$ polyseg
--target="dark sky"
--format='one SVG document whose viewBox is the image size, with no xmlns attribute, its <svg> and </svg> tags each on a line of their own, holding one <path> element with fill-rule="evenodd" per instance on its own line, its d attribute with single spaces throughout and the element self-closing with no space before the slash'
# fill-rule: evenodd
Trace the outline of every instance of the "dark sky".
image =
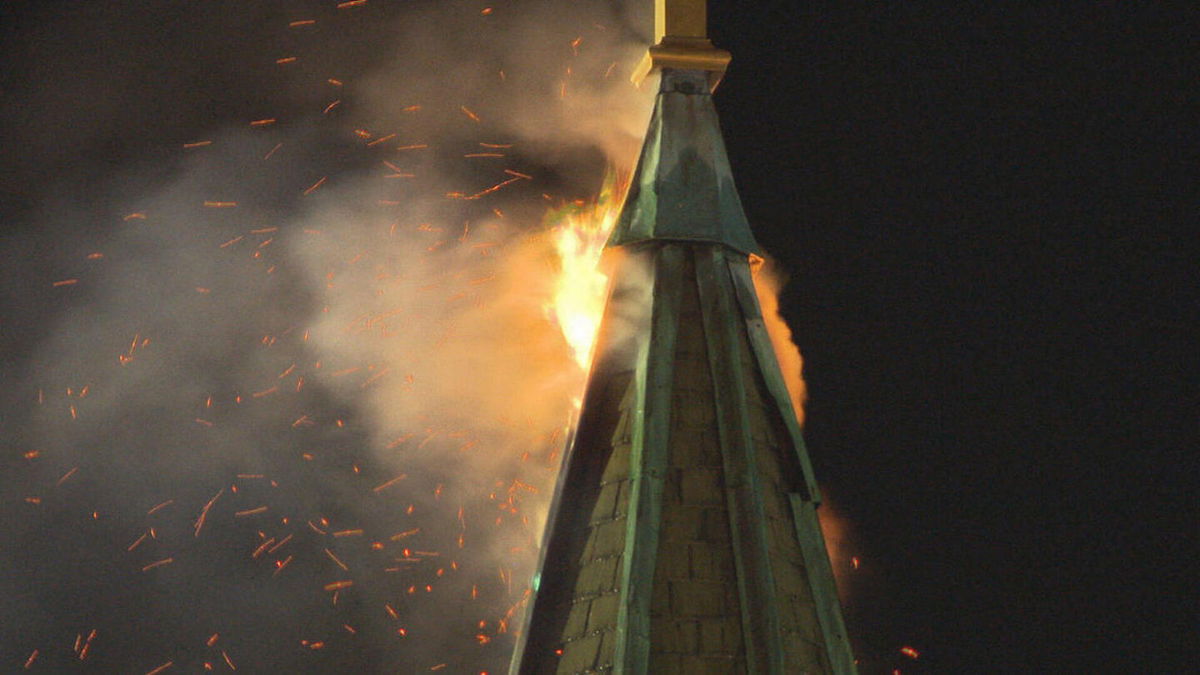
<svg viewBox="0 0 1200 675">
<path fill-rule="evenodd" d="M 1196 349 L 1183 328 L 1197 314 L 1195 260 L 1196 166 L 1195 15 L 1094 2 L 1085 7 L 889 3 L 832 9 L 777 1 L 712 4 L 713 41 L 735 56 L 716 99 L 742 201 L 760 242 L 790 274 L 782 305 L 804 356 L 810 397 L 806 435 L 820 481 L 851 530 L 851 547 L 862 561 L 846 610 L 865 672 L 1175 672 L 1196 659 Z M 52 281 L 74 275 L 66 255 L 105 242 L 104 226 L 125 212 L 109 196 L 177 175 L 179 143 L 214 135 L 224 126 L 317 102 L 292 90 L 264 91 L 257 87 L 277 66 L 247 55 L 284 54 L 289 47 L 273 25 L 329 8 L 318 2 L 142 3 L 9 2 L 1 9 L 0 216 L 4 225 L 0 331 L 6 401 L 28 401 L 36 378 L 28 365 L 66 308 Z M 20 455 L 40 443 L 22 423 L 28 410 L 10 405 L 0 421 L 5 519 L 25 519 Z M 95 617 L 51 593 L 37 595 L 42 614 L 60 599 L 74 622 L 31 621 L 26 635 L 1 630 L 5 670 L 51 639 L 38 633 L 86 631 Z M 377 63 L 382 23 L 362 20 L 323 53 L 351 74 Z M 0 549 L 24 586 L 82 574 L 82 566 L 29 574 L 30 527 Z M 193 640 L 169 629 L 189 622 L 170 613 L 145 643 Z M 59 508 L 55 527 L 79 527 L 80 514 Z M 139 640 L 126 638 L 107 658 L 136 653 Z M 145 656 L 120 666 L 148 669 L 164 661 Z M 921 651 L 915 662 L 898 654 L 903 645 Z M 104 546 L 103 533 L 83 543 Z"/>
<path fill-rule="evenodd" d="M 867 651 L 880 654 L 902 640 L 924 651 L 904 672 L 1170 672 L 1195 661 L 1196 345 L 1183 332 L 1196 313 L 1195 222 L 1196 132 L 1196 62 L 1186 48 L 1197 18 L 1149 8 L 1122 11 L 1112 4 L 878 3 L 868 8 L 829 10 L 777 2 L 760 14 L 721 4 L 712 17 L 714 39 L 735 55 L 717 100 L 740 194 L 761 241 L 792 273 L 784 304 L 804 355 L 811 398 L 807 436 L 821 479 L 851 523 L 873 574 L 854 598 L 849 612 Z"/>
</svg>

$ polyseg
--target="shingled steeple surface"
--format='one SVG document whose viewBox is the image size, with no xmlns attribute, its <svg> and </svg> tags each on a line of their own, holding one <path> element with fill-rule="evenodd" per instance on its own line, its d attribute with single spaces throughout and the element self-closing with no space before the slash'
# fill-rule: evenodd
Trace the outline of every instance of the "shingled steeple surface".
<svg viewBox="0 0 1200 675">
<path fill-rule="evenodd" d="M 634 181 L 608 245 L 627 254 L 616 270 L 576 431 L 568 447 L 548 517 L 540 561 L 511 669 L 520 675 L 612 673 L 631 675 L 780 674 L 843 675 L 856 673 L 826 547 L 816 513 L 820 499 L 796 416 L 764 323 L 749 261 L 758 250 L 733 184 L 710 95 L 707 71 L 663 68 L 661 89 Z"/>
<path fill-rule="evenodd" d="M 702 71 L 667 69 L 662 72 L 659 91 L 637 168 L 622 212 L 609 239 L 609 247 L 653 240 L 695 241 L 723 244 L 746 254 L 759 254 L 760 250 L 752 234 L 735 187 L 708 82 L 708 74 Z"/>
</svg>

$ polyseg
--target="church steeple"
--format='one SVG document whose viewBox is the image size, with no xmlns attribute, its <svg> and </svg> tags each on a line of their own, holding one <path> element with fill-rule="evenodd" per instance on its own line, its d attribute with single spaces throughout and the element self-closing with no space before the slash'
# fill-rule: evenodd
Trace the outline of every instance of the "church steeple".
<svg viewBox="0 0 1200 675">
<path fill-rule="evenodd" d="M 526 673 L 855 673 L 855 668 L 816 511 L 819 495 L 792 404 L 763 321 L 749 262 L 758 250 L 735 190 L 710 93 L 727 60 L 703 36 L 703 0 L 659 0 L 664 32 L 649 61 L 663 72 L 660 91 L 632 187 L 608 245 L 628 252 L 607 306 L 577 430 L 568 448 L 549 515 L 540 562 L 512 670 Z M 672 8 L 694 12 L 700 8 L 699 36 L 694 18 L 672 21 Z M 630 315 L 642 317 L 631 338 L 626 335 Z M 672 26 L 691 34 L 672 37 Z"/>
</svg>

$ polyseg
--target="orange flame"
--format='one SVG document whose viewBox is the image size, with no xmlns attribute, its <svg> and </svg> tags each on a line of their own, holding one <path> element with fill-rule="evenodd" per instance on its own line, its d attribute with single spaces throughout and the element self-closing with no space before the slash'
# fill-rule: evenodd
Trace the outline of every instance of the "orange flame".
<svg viewBox="0 0 1200 675">
<path fill-rule="evenodd" d="M 770 261 L 758 256 L 750 256 L 753 279 L 767 333 L 776 356 L 798 423 L 803 426 L 805 419 L 804 406 L 807 400 L 807 388 L 803 376 L 803 360 L 790 327 L 779 311 L 779 295 L 786 281 L 782 271 Z"/>
<path fill-rule="evenodd" d="M 611 170 L 606 177 L 603 189 L 594 203 L 582 205 L 573 203 L 548 214 L 547 220 L 558 223 L 551 231 L 560 269 L 553 285 L 553 298 L 545 307 L 546 312 L 559 326 L 580 368 L 586 372 L 589 366 L 604 308 L 609 278 L 599 267 L 605 244 L 618 216 L 626 184 Z"/>
</svg>

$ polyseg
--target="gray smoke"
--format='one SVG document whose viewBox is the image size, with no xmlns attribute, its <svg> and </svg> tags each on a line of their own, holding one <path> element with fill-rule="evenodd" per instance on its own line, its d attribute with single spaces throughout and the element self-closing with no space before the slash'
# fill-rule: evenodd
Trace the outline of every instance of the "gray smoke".
<svg viewBox="0 0 1200 675">
<path fill-rule="evenodd" d="M 523 2 L 495 6 L 457 2 L 348 6 L 289 6 L 153 9 L 132 3 L 74 18 L 40 16 L 31 36 L 74 35 L 95 47 L 65 50 L 95 74 L 90 78 L 68 77 L 70 63 L 42 64 L 47 93 L 28 94 L 28 107 L 53 109 L 53 129 L 84 144 L 84 167 L 70 167 L 61 149 L 15 156 L 38 170 L 38 194 L 13 217 L 21 229 L 5 236 L 5 321 L 4 462 L 0 507 L 10 528 L 0 559 L 0 662 L 52 672 L 80 663 L 102 671 L 147 672 L 170 661 L 176 671 L 236 666 L 249 672 L 492 672 L 503 669 L 513 639 L 505 624 L 519 608 L 569 416 L 583 376 L 544 308 L 555 263 L 543 214 L 596 194 L 607 164 L 628 169 L 649 109 L 649 92 L 628 84 L 644 19 L 604 2 Z M 147 105 L 181 117 L 167 140 L 147 142 L 136 124 Z M 48 132 L 28 111 L 4 115 L 5 134 L 31 137 Z M 188 78 L 235 89 L 203 113 Z M 195 57 L 164 66 L 174 40 L 199 37 Z M 137 88 L 137 73 L 162 76 Z M 125 150 L 104 156 L 105 139 Z"/>
</svg>

